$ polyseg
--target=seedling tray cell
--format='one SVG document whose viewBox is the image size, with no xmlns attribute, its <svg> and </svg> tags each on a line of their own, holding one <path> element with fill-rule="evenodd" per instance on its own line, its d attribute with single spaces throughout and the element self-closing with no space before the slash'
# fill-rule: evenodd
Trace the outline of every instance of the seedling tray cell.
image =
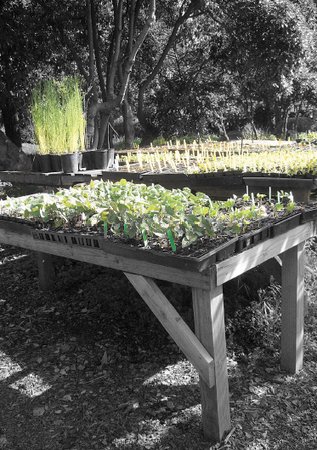
<svg viewBox="0 0 317 450">
<path fill-rule="evenodd" d="M 272 226 L 268 225 L 256 230 L 252 231 L 241 236 L 239 238 L 237 242 L 236 248 L 236 252 L 238 253 L 243 251 L 251 247 L 252 247 L 260 242 L 270 238 L 271 236 L 271 227 Z"/>
<path fill-rule="evenodd" d="M 233 255 L 236 251 L 236 246 L 238 241 L 238 237 L 234 238 L 232 238 L 227 242 L 217 248 L 216 258 L 216 262 L 219 262 L 224 260 L 228 258 Z"/>
<path fill-rule="evenodd" d="M 39 240 L 59 243 L 67 245 L 88 247 L 95 248 L 102 248 L 102 236 L 96 236 L 81 234 L 62 232 L 57 232 L 42 230 L 35 230 L 31 232 L 34 239 Z"/>
</svg>

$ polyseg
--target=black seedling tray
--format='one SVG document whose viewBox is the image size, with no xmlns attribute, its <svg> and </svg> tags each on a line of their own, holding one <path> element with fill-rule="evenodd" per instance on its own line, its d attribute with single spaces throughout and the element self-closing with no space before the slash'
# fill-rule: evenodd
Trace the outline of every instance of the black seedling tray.
<svg viewBox="0 0 317 450">
<path fill-rule="evenodd" d="M 293 215 L 279 221 L 278 221 L 272 225 L 271 230 L 271 237 L 275 237 L 298 226 L 299 225 L 301 221 L 301 217 L 302 213 L 298 213 Z"/>
<path fill-rule="evenodd" d="M 208 251 L 200 256 L 175 254 L 168 250 L 148 248 L 129 242 L 125 242 L 119 239 L 115 240 L 112 236 L 106 237 L 96 232 L 80 232 L 39 229 L 35 228 L 36 224 L 28 221 L 5 216 L 0 216 L 0 226 L 4 229 L 19 234 L 31 235 L 36 240 L 75 247 L 86 247 L 116 256 L 120 256 L 159 265 L 176 268 L 187 271 L 202 272 L 209 269 L 213 264 L 226 259 L 234 254 L 245 250 L 265 240 L 279 235 L 297 226 L 301 223 L 317 219 L 317 208 L 311 208 L 303 213 L 299 212 L 280 220 L 275 223 L 266 225 L 258 229 L 245 234 L 239 237 L 234 237 Z"/>
<path fill-rule="evenodd" d="M 95 248 L 101 248 L 102 246 L 103 237 L 100 235 L 93 235 L 81 233 L 60 232 L 45 230 L 33 230 L 32 235 L 34 239 L 44 241 L 59 243 L 68 245 Z"/>
<path fill-rule="evenodd" d="M 114 181 L 119 181 L 122 179 L 126 179 L 127 181 L 131 181 L 139 183 L 141 178 L 142 173 L 134 172 L 114 171 L 102 171 L 102 179 L 105 181 L 111 181 L 116 182 Z"/>
<path fill-rule="evenodd" d="M 230 239 L 226 242 L 198 257 L 188 255 L 174 254 L 169 251 L 156 250 L 144 247 L 129 246 L 129 245 L 118 242 L 112 242 L 110 239 L 104 238 L 102 248 L 105 252 L 134 259 L 141 259 L 145 262 L 197 272 L 202 272 L 208 269 L 215 263 L 223 260 L 234 254 L 238 238 L 235 237 Z"/>
<path fill-rule="evenodd" d="M 79 233 L 44 230 L 38 230 L 30 229 L 33 239 L 47 242 L 58 243 L 73 246 L 88 247 L 101 250 L 114 255 L 128 257 L 126 258 L 141 259 L 150 263 L 173 267 L 188 270 L 192 270 L 202 272 L 216 262 L 223 260 L 234 254 L 238 238 L 233 238 L 199 257 L 179 255 L 170 252 L 140 247 L 119 242 L 114 242 L 110 239 L 106 238 L 102 235 L 94 234 L 94 235 Z"/>
<path fill-rule="evenodd" d="M 303 223 L 309 222 L 317 219 L 317 205 L 314 206 L 306 209 L 303 211 L 301 215 L 300 222 Z"/>
</svg>

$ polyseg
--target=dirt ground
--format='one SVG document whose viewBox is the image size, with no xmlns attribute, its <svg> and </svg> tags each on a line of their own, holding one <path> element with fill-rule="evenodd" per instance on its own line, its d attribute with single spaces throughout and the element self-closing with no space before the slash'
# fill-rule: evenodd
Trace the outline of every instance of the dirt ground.
<svg viewBox="0 0 317 450">
<path fill-rule="evenodd" d="M 198 378 L 196 371 L 170 339 L 122 274 L 111 270 L 59 259 L 57 266 L 57 278 L 54 290 L 44 293 L 39 291 L 35 257 L 27 251 L 2 246 L 0 253 L 0 450 L 59 450 L 162 449 L 193 450 L 216 449 L 258 450 L 262 449 L 313 450 L 317 448 L 317 355 L 316 252 L 309 250 L 306 277 L 306 288 L 308 296 L 308 311 L 306 316 L 304 369 L 293 377 L 280 371 L 278 345 L 274 348 L 258 348 L 243 358 L 237 357 L 229 340 L 228 345 L 228 360 L 232 422 L 232 429 L 222 442 L 214 446 L 203 438 L 201 426 L 201 414 Z M 189 290 L 172 285 L 162 284 L 163 288 L 173 300 L 186 320 L 192 322 Z"/>
</svg>

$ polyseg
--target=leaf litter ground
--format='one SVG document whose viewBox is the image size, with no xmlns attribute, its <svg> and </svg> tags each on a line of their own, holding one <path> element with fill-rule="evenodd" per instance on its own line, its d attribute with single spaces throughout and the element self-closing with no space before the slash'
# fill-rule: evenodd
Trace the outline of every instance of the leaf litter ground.
<svg viewBox="0 0 317 450">
<path fill-rule="evenodd" d="M 266 449 L 311 450 L 317 447 L 317 332 L 316 281 L 317 255 L 314 245 L 309 245 L 306 278 L 306 291 L 308 295 L 308 312 L 306 316 L 304 370 L 292 377 L 279 370 L 278 338 L 272 341 L 275 345 L 259 348 L 247 356 L 237 358 L 229 339 L 228 359 L 232 422 L 232 429 L 221 443 L 213 446 L 202 436 L 200 398 L 197 374 L 146 307 L 125 278 L 119 272 L 61 259 L 57 261 L 57 278 L 54 290 L 44 293 L 39 291 L 36 265 L 32 254 L 19 249 L 3 246 L 0 252 L 1 287 L 0 302 L 0 387 L 1 391 L 0 426 L 0 450 L 37 450 L 180 449 L 244 449 L 251 450 Z M 193 322 L 188 289 L 162 283 L 162 288 L 189 324 Z"/>
</svg>

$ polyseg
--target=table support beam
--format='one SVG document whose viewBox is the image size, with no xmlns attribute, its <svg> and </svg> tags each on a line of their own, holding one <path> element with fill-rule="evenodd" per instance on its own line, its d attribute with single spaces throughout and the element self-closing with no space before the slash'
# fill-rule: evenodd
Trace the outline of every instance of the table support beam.
<svg viewBox="0 0 317 450">
<path fill-rule="evenodd" d="M 211 388 L 207 386 L 203 379 L 200 379 L 201 396 L 202 406 L 202 418 L 204 434 L 207 438 L 217 442 L 221 441 L 225 433 L 231 428 L 230 419 L 229 396 L 227 365 L 224 316 L 223 293 L 222 286 L 217 287 L 213 282 L 213 289 L 207 290 L 196 288 L 192 288 L 193 296 L 193 304 L 195 324 L 195 331 L 198 338 L 206 348 L 214 359 L 215 369 L 215 385 Z"/>
<path fill-rule="evenodd" d="M 304 261 L 305 257 L 304 246 L 304 241 L 298 245 L 284 252 L 281 256 L 283 262 L 282 269 L 282 312 L 281 347 L 281 368 L 291 373 L 296 373 L 303 367 L 303 349 L 304 327 Z"/>
<path fill-rule="evenodd" d="M 215 384 L 215 376 L 214 363 L 213 359 L 189 327 L 184 321 L 159 288 L 153 279 L 129 273 L 124 273 L 131 283 L 154 314 L 188 359 L 195 367 L 206 385 L 210 388 Z"/>
</svg>

